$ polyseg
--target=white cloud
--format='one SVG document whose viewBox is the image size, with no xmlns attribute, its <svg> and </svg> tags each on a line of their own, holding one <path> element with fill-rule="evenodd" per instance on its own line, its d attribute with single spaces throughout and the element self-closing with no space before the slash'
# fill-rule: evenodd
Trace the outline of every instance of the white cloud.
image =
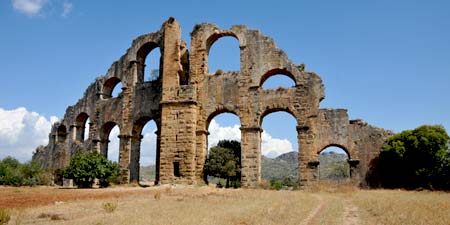
<svg viewBox="0 0 450 225">
<path fill-rule="evenodd" d="M 40 13 L 43 7 L 48 1 L 46 0 L 12 0 L 13 8 L 18 11 L 27 15 L 32 16 L 36 15 Z"/>
<path fill-rule="evenodd" d="M 292 143 L 286 139 L 282 139 L 274 138 L 268 133 L 264 131 L 261 136 L 262 141 L 261 146 L 262 155 L 264 155 L 273 158 L 285 153 L 289 152 L 294 151 Z M 214 120 L 212 120 L 209 127 L 209 131 L 210 135 L 208 137 L 208 149 L 213 146 L 217 145 L 218 141 L 226 139 L 229 140 L 234 140 L 241 141 L 241 134 L 238 124 L 231 127 L 227 126 L 223 127 Z"/>
<path fill-rule="evenodd" d="M 292 143 L 288 140 L 286 139 L 282 139 L 274 138 L 268 133 L 264 131 L 262 134 L 262 142 L 261 147 L 262 151 L 262 155 L 272 158 L 276 157 L 282 154 L 294 151 Z"/>
<path fill-rule="evenodd" d="M 48 142 L 48 135 L 51 129 L 51 125 L 59 119 L 53 116 L 49 118 L 42 116 L 35 112 L 30 112 L 24 107 L 11 110 L 7 110 L 0 108 L 0 159 L 1 159 L 7 156 L 11 156 L 16 158 L 23 162 L 31 159 L 33 150 L 34 151 L 38 145 L 46 145 Z"/>
<path fill-rule="evenodd" d="M 118 162 L 119 158 L 119 152 L 120 140 L 118 137 L 120 134 L 120 130 L 118 126 L 116 126 L 110 131 L 109 138 L 108 151 L 107 158 L 112 161 L 117 162 Z"/>
<path fill-rule="evenodd" d="M 73 8 L 73 4 L 69 2 L 64 2 L 63 5 L 63 9 L 62 16 L 65 17 L 71 12 Z"/>
<path fill-rule="evenodd" d="M 143 139 L 141 140 L 140 161 L 142 166 L 154 165 L 156 160 L 156 133 L 155 135 L 156 128 L 148 130 L 144 129 L 143 134 Z M 117 125 L 111 131 L 109 137 L 110 141 L 108 147 L 108 159 L 115 162 L 118 162 L 119 156 L 119 150 L 120 140 L 117 136 L 121 133 Z"/>
<path fill-rule="evenodd" d="M 241 137 L 241 134 L 239 125 L 235 125 L 232 127 L 227 126 L 223 127 L 221 127 L 213 118 L 210 123 L 209 128 L 208 130 L 210 134 L 208 137 L 208 149 L 211 147 L 215 146 L 221 140 L 233 140 L 240 141 Z"/>
</svg>

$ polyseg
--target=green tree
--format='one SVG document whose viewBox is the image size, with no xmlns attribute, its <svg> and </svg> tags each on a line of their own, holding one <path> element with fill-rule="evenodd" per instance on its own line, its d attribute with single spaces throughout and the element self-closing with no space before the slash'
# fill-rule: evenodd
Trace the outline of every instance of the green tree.
<svg viewBox="0 0 450 225">
<path fill-rule="evenodd" d="M 442 126 L 435 125 L 435 126 L 424 125 L 412 130 L 407 130 L 391 137 L 383 147 L 380 157 L 382 179 L 385 186 L 390 187 L 402 187 L 411 188 L 426 187 L 443 188 L 450 189 L 450 175 L 449 171 L 450 167 L 450 154 L 448 144 L 450 138 Z"/>
<path fill-rule="evenodd" d="M 207 159 L 206 160 L 204 170 L 205 175 L 210 176 L 226 179 L 226 188 L 230 187 L 230 182 L 236 187 L 240 186 L 240 154 L 241 150 L 240 143 L 236 141 L 230 140 L 221 140 L 217 145 L 211 148 Z"/>
<path fill-rule="evenodd" d="M 72 157 L 69 165 L 63 172 L 64 179 L 65 178 L 73 179 L 75 183 L 78 187 L 84 188 L 88 188 L 92 187 L 95 179 L 99 179 L 100 183 L 100 187 L 107 187 L 110 183 L 112 181 L 118 177 L 119 173 L 119 167 L 116 162 L 112 162 L 108 160 L 103 156 L 98 153 L 78 153 L 73 157 Z"/>
<path fill-rule="evenodd" d="M 12 157 L 8 156 L 0 162 L 0 185 L 5 185 L 20 186 L 25 185 L 29 186 L 42 185 L 46 185 L 50 184 L 51 180 L 51 175 L 48 171 L 44 170 L 42 166 L 36 162 L 32 161 L 22 164 L 16 159 Z"/>
</svg>

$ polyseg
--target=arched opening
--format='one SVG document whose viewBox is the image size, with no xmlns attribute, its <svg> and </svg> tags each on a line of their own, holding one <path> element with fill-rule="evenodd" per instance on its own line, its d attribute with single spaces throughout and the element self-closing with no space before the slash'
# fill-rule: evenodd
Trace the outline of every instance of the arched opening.
<svg viewBox="0 0 450 225">
<path fill-rule="evenodd" d="M 265 89 L 270 89 L 274 88 L 283 87 L 287 88 L 296 86 L 296 80 L 294 75 L 289 71 L 285 69 L 272 69 L 267 72 L 263 75 L 262 75 L 259 86 Z"/>
<path fill-rule="evenodd" d="M 283 74 L 275 74 L 266 79 L 262 85 L 262 88 L 265 89 L 271 89 L 284 88 L 288 88 L 295 87 L 295 81 L 291 78 L 290 77 Z"/>
<path fill-rule="evenodd" d="M 148 42 L 141 46 L 137 53 L 137 60 L 140 65 L 140 74 L 142 81 L 149 82 L 157 80 L 160 78 L 162 61 L 161 50 L 158 44 L 153 42 Z"/>
<path fill-rule="evenodd" d="M 237 38 L 231 35 L 227 36 L 214 36 L 209 39 L 207 43 L 209 47 L 208 60 L 208 74 L 214 74 L 219 75 L 225 71 L 240 71 L 240 53 L 239 42 Z"/>
<path fill-rule="evenodd" d="M 60 142 L 65 142 L 67 135 L 67 129 L 65 125 L 62 124 L 58 126 L 57 131 L 57 141 Z"/>
<path fill-rule="evenodd" d="M 107 159 L 112 161 L 115 162 L 119 162 L 120 156 L 119 158 L 120 152 L 120 139 L 119 137 L 120 133 L 120 129 L 118 125 L 116 123 L 112 122 L 107 122 L 102 126 L 101 131 L 101 152 Z"/>
<path fill-rule="evenodd" d="M 161 54 L 160 49 L 161 48 L 157 47 L 150 51 L 149 53 L 145 59 L 144 78 L 145 81 L 149 81 L 149 82 L 157 80 L 161 77 L 160 75 L 161 69 L 160 71 L 161 61 Z"/>
<path fill-rule="evenodd" d="M 104 84 L 103 91 L 103 95 L 105 99 L 110 98 L 114 98 L 119 96 L 123 89 L 122 83 L 120 79 L 116 77 L 110 77 Z"/>
<path fill-rule="evenodd" d="M 83 133 L 84 137 L 83 139 L 85 142 L 88 138 L 89 140 L 89 132 L 91 123 L 89 118 L 87 118 L 87 119 L 84 126 L 84 135 Z"/>
<path fill-rule="evenodd" d="M 298 142 L 296 126 L 297 126 L 297 121 L 292 114 L 282 111 L 273 111 L 263 116 L 261 126 L 263 130 L 261 136 L 262 166 L 262 179 L 269 181 L 273 185 L 278 185 L 286 187 L 297 187 L 299 177 L 298 170 Z"/>
<path fill-rule="evenodd" d="M 213 114 L 208 120 L 207 126 L 209 135 L 207 141 L 207 155 L 205 165 L 205 181 L 209 183 L 213 183 L 223 187 L 229 186 L 236 187 L 240 186 L 241 151 L 240 146 L 241 135 L 240 126 L 240 120 L 238 116 L 232 113 L 226 112 L 222 112 L 217 114 Z M 216 161 L 219 155 L 226 155 L 225 159 L 228 159 L 230 163 L 229 171 L 229 176 L 225 175 L 221 177 L 218 173 L 213 172 L 208 174 L 209 166 L 220 165 L 224 166 L 224 161 L 220 162 Z M 228 150 L 222 150 L 218 148 L 225 148 Z"/>
<path fill-rule="evenodd" d="M 84 113 L 80 113 L 76 118 L 75 122 L 76 130 L 76 134 L 75 136 L 77 141 L 79 141 L 83 142 L 83 141 L 88 139 L 89 135 L 89 124 L 90 122 L 88 114 Z"/>
<path fill-rule="evenodd" d="M 157 125 L 154 120 L 150 120 L 150 118 L 146 117 L 137 121 L 134 128 L 133 133 L 140 136 L 142 138 L 139 143 L 140 146 L 137 146 L 139 154 L 139 182 L 143 185 L 150 185 L 158 183 L 158 174 L 157 170 L 159 160 L 158 158 L 159 156 L 157 146 Z"/>
<path fill-rule="evenodd" d="M 337 182 L 345 181 L 349 180 L 350 176 L 350 167 L 348 162 L 349 158 L 348 153 L 341 147 L 336 145 L 332 145 L 325 148 L 320 152 L 319 159 L 319 179 L 322 180 Z"/>
</svg>

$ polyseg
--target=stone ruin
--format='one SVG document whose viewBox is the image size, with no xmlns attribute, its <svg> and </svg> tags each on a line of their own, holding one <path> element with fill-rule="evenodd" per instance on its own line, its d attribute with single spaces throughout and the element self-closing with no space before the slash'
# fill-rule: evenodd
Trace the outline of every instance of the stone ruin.
<svg viewBox="0 0 450 225">
<path fill-rule="evenodd" d="M 321 79 L 316 73 L 304 71 L 304 65 L 293 64 L 283 51 L 278 48 L 272 39 L 255 30 L 239 25 L 223 30 L 210 23 L 197 24 L 191 34 L 191 45 L 189 49 L 181 37 L 181 27 L 175 19 L 169 18 L 158 31 L 137 37 L 123 56 L 112 64 L 106 75 L 98 77 L 89 85 L 82 98 L 75 104 L 67 108 L 63 119 L 52 126 L 48 145 L 37 149 L 33 157 L 46 167 L 54 170 L 65 167 L 77 151 L 96 151 L 107 156 L 110 130 L 117 124 L 120 129 L 119 163 L 121 170 L 121 178 L 124 183 L 139 181 L 139 168 L 141 133 L 144 126 L 151 119 L 157 124 L 156 171 L 156 182 L 162 184 L 174 183 L 195 184 L 204 182 L 203 169 L 207 153 L 208 126 L 213 117 L 225 112 L 237 115 L 241 123 L 241 183 L 243 187 L 255 187 L 261 180 L 261 120 L 270 113 L 281 111 L 291 114 L 297 121 L 299 185 L 310 185 L 318 180 L 319 152 L 330 146 L 338 146 L 348 153 L 351 179 L 362 186 L 366 184 L 372 161 L 378 156 L 382 145 L 392 133 L 372 126 L 360 120 L 349 120 L 346 109 L 319 109 L 319 104 L 324 98 L 324 87 Z M 208 56 L 211 46 L 219 39 L 227 35 L 238 40 L 240 52 L 240 71 L 221 71 L 215 74 L 208 74 Z M 160 50 L 159 78 L 153 81 L 144 81 L 145 58 L 153 50 Z M 295 86 L 290 88 L 263 89 L 262 84 L 270 77 L 277 74 L 285 75 L 295 81 Z M 112 97 L 113 87 L 122 82 L 122 92 L 116 97 Z M 85 140 L 83 131 L 89 117 L 89 137 Z"/>
</svg>

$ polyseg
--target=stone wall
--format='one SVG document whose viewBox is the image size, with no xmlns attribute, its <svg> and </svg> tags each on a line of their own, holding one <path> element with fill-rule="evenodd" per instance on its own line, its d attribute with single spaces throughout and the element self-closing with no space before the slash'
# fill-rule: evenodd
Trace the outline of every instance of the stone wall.
<svg viewBox="0 0 450 225">
<path fill-rule="evenodd" d="M 347 111 L 342 109 L 319 109 L 319 102 L 324 99 L 324 90 L 321 78 L 314 73 L 305 71 L 303 65 L 297 65 L 291 62 L 283 51 L 278 48 L 272 39 L 255 30 L 242 26 L 234 26 L 228 30 L 219 29 L 216 25 L 207 23 L 196 25 L 191 34 L 191 45 L 189 49 L 181 38 L 181 28 L 175 19 L 171 18 L 164 23 L 159 31 L 137 37 L 124 55 L 110 67 L 106 74 L 95 79 L 78 102 L 68 107 L 63 119 L 53 125 L 48 145 L 37 149 L 34 159 L 41 161 L 47 168 L 58 169 L 67 165 L 71 157 L 78 151 L 95 151 L 107 155 L 110 130 L 117 124 L 120 129 L 120 153 L 119 160 L 123 182 L 136 182 L 139 178 L 140 145 L 144 124 L 153 119 L 157 125 L 157 183 L 183 183 L 194 184 L 203 182 L 203 167 L 207 152 L 208 126 L 213 117 L 221 113 L 228 112 L 237 115 L 241 123 L 242 186 L 247 187 L 255 187 L 261 180 L 261 124 L 264 117 L 273 112 L 282 111 L 290 113 L 297 121 L 299 152 L 299 181 L 302 186 L 317 181 L 318 154 L 327 146 L 339 146 L 346 150 L 351 159 L 353 179 L 364 182 L 363 178 L 370 160 L 376 156 L 389 133 L 381 129 L 370 126 L 360 121 L 349 121 Z M 214 74 L 208 74 L 208 58 L 209 50 L 216 41 L 225 36 L 233 37 L 238 41 L 240 54 L 240 71 L 218 71 Z M 150 51 L 160 51 L 161 55 L 158 80 L 145 81 L 144 76 L 145 60 Z M 262 84 L 270 77 L 278 74 L 284 75 L 294 80 L 295 86 L 290 88 L 263 89 Z M 122 92 L 116 97 L 112 97 L 112 91 L 119 82 L 123 84 Z M 90 121 L 89 137 L 84 141 L 84 129 L 88 117 Z"/>
</svg>

